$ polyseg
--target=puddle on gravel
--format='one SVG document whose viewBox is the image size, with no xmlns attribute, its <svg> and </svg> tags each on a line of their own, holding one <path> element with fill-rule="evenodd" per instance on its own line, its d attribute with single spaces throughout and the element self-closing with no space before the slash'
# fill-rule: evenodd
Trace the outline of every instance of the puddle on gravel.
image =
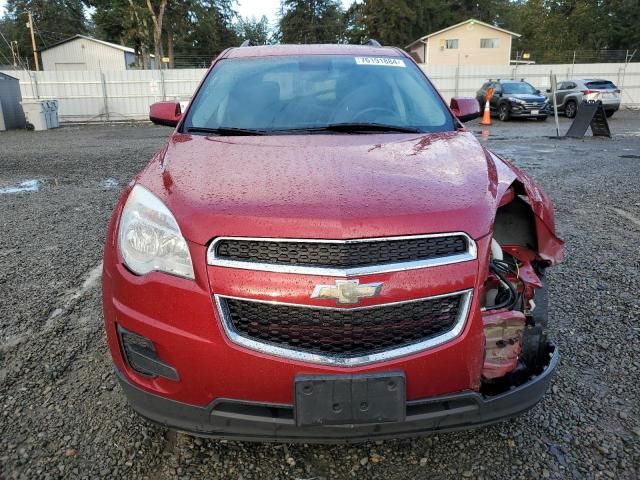
<svg viewBox="0 0 640 480">
<path fill-rule="evenodd" d="M 11 194 L 27 192 L 34 192 L 39 190 L 42 183 L 41 181 L 36 179 L 32 179 L 20 183 L 20 184 L 12 186 L 0 187 L 0 194 Z"/>
<path fill-rule="evenodd" d="M 119 186 L 119 182 L 114 178 L 110 177 L 111 178 L 107 178 L 102 181 L 102 187 L 106 189 L 110 189 L 115 188 Z"/>
</svg>

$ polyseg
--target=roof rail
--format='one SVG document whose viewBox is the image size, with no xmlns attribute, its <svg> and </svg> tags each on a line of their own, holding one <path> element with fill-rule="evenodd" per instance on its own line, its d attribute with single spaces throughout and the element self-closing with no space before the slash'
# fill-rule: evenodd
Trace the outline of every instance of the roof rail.
<svg viewBox="0 0 640 480">
<path fill-rule="evenodd" d="M 371 38 L 362 44 L 365 45 L 376 47 L 381 47 L 381 44 L 376 40 Z"/>
<path fill-rule="evenodd" d="M 256 46 L 251 40 L 247 39 L 241 43 L 240 47 L 243 47 Z"/>
</svg>

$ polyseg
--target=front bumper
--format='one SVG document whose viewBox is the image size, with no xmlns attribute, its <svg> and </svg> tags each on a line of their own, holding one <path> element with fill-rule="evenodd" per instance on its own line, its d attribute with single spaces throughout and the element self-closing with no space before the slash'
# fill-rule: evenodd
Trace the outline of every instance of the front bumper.
<svg viewBox="0 0 640 480">
<path fill-rule="evenodd" d="M 458 430 L 483 426 L 515 416 L 534 406 L 544 396 L 559 360 L 557 347 L 550 347 L 549 364 L 539 373 L 526 382 L 501 394 L 489 396 L 471 391 L 407 402 L 406 418 L 403 422 L 359 425 L 298 427 L 295 422 L 292 405 L 274 404 L 265 404 L 219 399 L 204 407 L 174 401 L 145 391 L 131 384 L 121 372 L 116 369 L 117 376 L 131 406 L 142 416 L 152 421 L 177 430 L 200 436 L 224 439 L 313 443 L 347 443 L 378 439 L 416 436 L 425 433 Z"/>
</svg>

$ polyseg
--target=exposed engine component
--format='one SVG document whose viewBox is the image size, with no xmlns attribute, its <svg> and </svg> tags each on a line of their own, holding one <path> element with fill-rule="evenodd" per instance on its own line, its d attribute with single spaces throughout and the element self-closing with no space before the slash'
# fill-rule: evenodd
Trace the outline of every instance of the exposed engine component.
<svg viewBox="0 0 640 480">
<path fill-rule="evenodd" d="M 486 341 L 485 348 L 485 356 L 482 375 L 487 379 L 492 379 L 503 376 L 517 367 L 521 348 L 522 334 L 525 327 L 525 316 L 521 311 L 508 311 L 494 312 L 483 315 L 484 329 Z"/>
<path fill-rule="evenodd" d="M 485 289 L 484 305 L 482 309 L 485 338 L 485 355 L 482 374 L 484 389 L 496 391 L 518 384 L 543 364 L 548 353 L 549 344 L 546 333 L 546 321 L 547 311 L 546 292 L 543 287 L 540 277 L 543 271 L 543 265 L 536 261 L 536 254 L 525 245 L 501 245 L 497 239 L 493 238 L 491 244 L 491 255 Z M 510 224 L 514 217 L 509 215 Z M 518 235 L 511 235 L 512 240 Z"/>
</svg>

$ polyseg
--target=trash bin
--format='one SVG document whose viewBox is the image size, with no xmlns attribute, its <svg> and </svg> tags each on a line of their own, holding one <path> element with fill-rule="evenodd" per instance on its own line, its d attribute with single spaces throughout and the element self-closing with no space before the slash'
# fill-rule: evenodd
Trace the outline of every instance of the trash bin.
<svg viewBox="0 0 640 480">
<path fill-rule="evenodd" d="M 22 105 L 27 122 L 33 125 L 34 130 L 38 131 L 47 130 L 47 123 L 45 102 L 41 101 L 23 101 Z"/>
<path fill-rule="evenodd" d="M 55 100 L 51 100 L 52 106 L 52 127 L 50 128 L 58 128 L 59 126 L 59 117 L 58 112 L 59 104 L 58 100 L 53 99 Z"/>
<path fill-rule="evenodd" d="M 46 126 L 47 130 L 48 129 L 52 128 L 52 124 L 51 115 L 52 111 L 51 102 L 48 100 L 43 100 L 42 102 L 44 111 Z"/>
</svg>

